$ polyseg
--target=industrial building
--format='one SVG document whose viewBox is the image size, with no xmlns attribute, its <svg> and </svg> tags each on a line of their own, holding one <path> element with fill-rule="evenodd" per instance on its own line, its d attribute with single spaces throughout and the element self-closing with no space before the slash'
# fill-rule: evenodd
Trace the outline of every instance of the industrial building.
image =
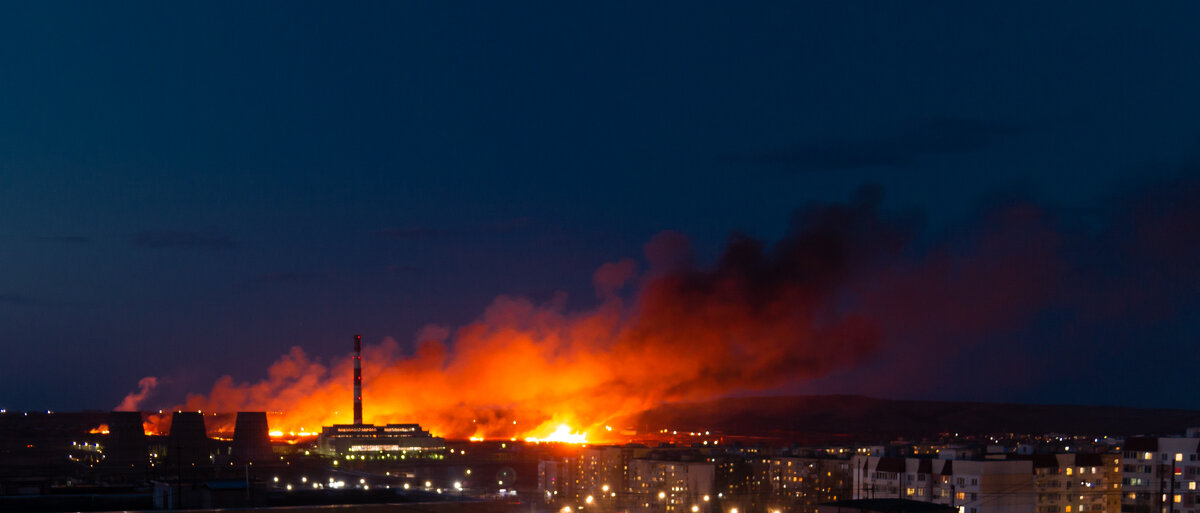
<svg viewBox="0 0 1200 513">
<path fill-rule="evenodd" d="M 417 456 L 430 451 L 441 451 L 446 448 L 444 439 L 433 436 L 417 424 L 389 424 L 382 426 L 366 424 L 356 425 L 336 425 L 324 427 L 318 439 L 318 449 L 320 453 L 332 456 L 361 456 L 367 459 L 383 454 L 388 455 L 410 455 Z"/>
<path fill-rule="evenodd" d="M 361 335 L 354 335 L 353 375 L 354 423 L 325 426 L 318 438 L 318 452 L 324 455 L 336 457 L 349 457 L 366 459 L 424 457 L 440 453 L 446 449 L 445 440 L 434 436 L 417 424 L 389 424 L 381 426 L 363 423 L 362 408 Z"/>
</svg>

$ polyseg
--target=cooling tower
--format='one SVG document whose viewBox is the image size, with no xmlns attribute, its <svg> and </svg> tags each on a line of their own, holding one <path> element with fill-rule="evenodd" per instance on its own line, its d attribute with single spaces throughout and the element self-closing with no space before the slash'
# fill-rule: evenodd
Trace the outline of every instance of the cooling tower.
<svg viewBox="0 0 1200 513">
<path fill-rule="evenodd" d="M 170 460 L 185 464 L 195 463 L 200 464 L 209 463 L 209 445 L 203 415 L 198 412 L 175 412 L 172 416 L 171 426 L 168 438 L 167 453 Z"/>
<path fill-rule="evenodd" d="M 144 431 L 141 412 L 114 412 L 110 414 L 107 448 L 106 463 L 113 465 L 130 466 L 137 468 L 144 467 L 148 462 L 149 453 L 147 441 Z"/>
<path fill-rule="evenodd" d="M 234 460 L 246 462 L 251 461 L 265 461 L 271 458 L 273 454 L 270 443 L 266 412 L 237 412 L 231 455 Z"/>
</svg>

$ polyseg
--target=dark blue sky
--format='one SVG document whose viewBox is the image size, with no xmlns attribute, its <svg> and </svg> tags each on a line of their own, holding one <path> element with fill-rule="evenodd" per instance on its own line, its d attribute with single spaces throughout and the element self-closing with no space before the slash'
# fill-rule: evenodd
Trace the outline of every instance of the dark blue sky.
<svg viewBox="0 0 1200 513">
<path fill-rule="evenodd" d="M 500 293 L 544 300 L 564 290 L 575 308 L 593 303 L 591 273 L 602 263 L 641 255 L 643 243 L 667 228 L 691 236 L 702 260 L 711 261 L 734 230 L 769 241 L 783 237 L 793 210 L 813 202 L 842 202 L 864 183 L 880 184 L 888 208 L 923 212 L 922 242 L 955 241 L 994 205 L 1018 198 L 1088 223 L 1128 190 L 1193 174 L 1200 145 L 1200 4 L 1056 4 L 793 3 L 565 4 L 445 3 L 124 3 L 9 4 L 0 22 L 0 408 L 110 408 L 148 374 L 168 378 L 156 397 L 162 405 L 207 388 L 219 374 L 254 380 L 293 344 L 325 360 L 345 353 L 350 333 L 409 342 L 424 324 L 460 325 L 473 319 Z M 1195 295 L 1171 292 L 1165 315 L 1066 325 L 1051 308 L 1012 329 L 973 335 L 973 350 L 929 356 L 946 374 L 944 386 L 913 386 L 886 353 L 865 369 L 895 381 L 863 385 L 853 370 L 795 390 L 907 397 L 1199 407 L 1195 396 L 1164 393 L 1162 386 L 1191 387 L 1200 323 Z M 1065 329 L 1087 339 L 1045 360 L 1030 350 L 1058 341 Z M 1019 383 L 993 384 L 973 367 L 1025 371 Z M 1126 273 L 1124 259 L 1087 258 L 1103 274 Z"/>
</svg>

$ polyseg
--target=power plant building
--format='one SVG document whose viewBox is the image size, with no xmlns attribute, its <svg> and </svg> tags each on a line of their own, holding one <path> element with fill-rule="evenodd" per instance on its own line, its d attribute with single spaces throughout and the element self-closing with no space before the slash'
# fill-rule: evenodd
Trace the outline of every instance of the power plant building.
<svg viewBox="0 0 1200 513">
<path fill-rule="evenodd" d="M 381 426 L 362 423 L 362 412 L 361 335 L 354 335 L 354 372 L 353 377 L 354 423 L 325 426 L 318 438 L 318 452 L 328 456 L 357 456 L 368 458 L 384 455 L 392 456 L 412 454 L 418 456 L 445 449 L 445 442 L 443 438 L 433 436 L 418 424 L 389 424 Z"/>
<path fill-rule="evenodd" d="M 433 436 L 417 424 L 391 424 L 380 426 L 369 424 L 349 424 L 324 427 L 318 439 L 318 450 L 323 454 L 334 456 L 361 455 L 365 457 L 369 455 L 418 453 L 445 450 L 445 442 L 443 438 Z"/>
</svg>

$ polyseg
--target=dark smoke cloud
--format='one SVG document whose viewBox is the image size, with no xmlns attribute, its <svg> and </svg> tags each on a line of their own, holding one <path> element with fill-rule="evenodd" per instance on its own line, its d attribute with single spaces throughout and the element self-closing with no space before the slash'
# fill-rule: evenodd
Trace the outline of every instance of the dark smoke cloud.
<svg viewBox="0 0 1200 513">
<path fill-rule="evenodd" d="M 955 385 L 951 393 L 981 394 L 994 387 L 1043 386 L 1038 382 L 1070 375 L 1070 386 L 1108 390 L 1141 373 L 1114 373 L 1101 348 L 1137 357 L 1128 334 L 1142 332 L 1198 304 L 1200 240 L 1200 182 L 1186 177 L 1120 195 L 1097 212 L 1080 215 L 1017 199 L 992 207 L 974 223 L 941 235 L 927 234 L 920 214 L 883 209 L 882 190 L 867 185 L 843 203 L 809 205 L 797 211 L 785 238 L 772 244 L 735 234 L 714 265 L 698 265 L 685 236 L 662 232 L 645 245 L 646 269 L 638 274 L 636 262 L 625 260 L 601 266 L 593 277 L 601 302 L 592 308 L 572 312 L 561 294 L 545 302 L 501 295 L 477 320 L 456 329 L 433 327 L 422 331 L 414 352 L 408 354 L 392 339 L 368 347 L 364 374 L 373 387 L 366 395 L 375 422 L 420 418 L 442 434 L 460 437 L 546 436 L 561 423 L 591 431 L 617 419 L 669 402 L 703 400 L 852 377 L 856 391 L 932 392 L 924 387 Z M 206 395 L 189 396 L 185 409 L 285 411 L 284 429 L 348 421 L 330 416 L 347 397 L 348 359 L 327 367 L 294 348 L 258 383 L 238 383 L 226 376 Z"/>
<path fill-rule="evenodd" d="M 1163 336 L 1162 331 L 1200 303 L 1200 181 L 1190 171 L 1169 180 L 1135 187 L 1111 197 L 1097 210 L 1071 211 L 1016 198 L 992 207 L 974 223 L 942 236 L 940 241 L 918 251 L 912 249 L 851 285 L 861 312 L 878 326 L 884 335 L 874 377 L 881 383 L 865 385 L 868 393 L 879 393 L 898 384 L 914 396 L 935 393 L 948 382 L 958 382 L 961 390 L 1012 397 L 1013 390 L 1032 400 L 1111 400 L 1133 383 L 1117 361 L 1137 361 L 1144 366 L 1152 366 L 1150 353 L 1200 356 L 1195 347 L 1182 343 L 1185 331 Z"/>
</svg>

